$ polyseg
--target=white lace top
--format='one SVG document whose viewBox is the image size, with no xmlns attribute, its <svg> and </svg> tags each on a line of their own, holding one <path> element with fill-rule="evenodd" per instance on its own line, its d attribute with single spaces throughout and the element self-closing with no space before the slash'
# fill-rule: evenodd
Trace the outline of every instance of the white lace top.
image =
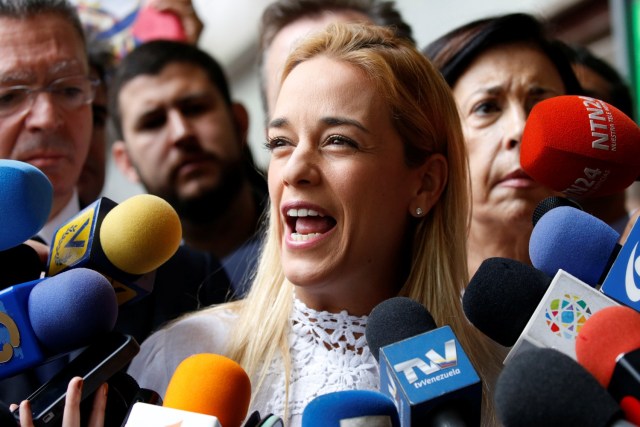
<svg viewBox="0 0 640 427">
<path fill-rule="evenodd" d="M 309 308 L 296 298 L 291 313 L 289 338 L 292 366 L 287 426 L 300 426 L 302 413 L 307 404 L 317 396 L 331 392 L 349 389 L 368 390 L 377 390 L 379 386 L 378 365 L 368 349 L 364 335 L 367 317 L 350 316 L 346 311 L 339 313 L 318 312 Z M 229 311 L 218 311 L 211 313 L 198 313 L 173 324 L 152 335 L 142 344 L 140 352 L 132 362 L 129 372 L 138 382 L 141 387 L 153 389 L 164 395 L 168 383 L 177 365 L 185 358 L 193 354 L 207 352 L 225 355 L 228 335 L 236 315 Z M 263 386 L 255 396 L 249 413 L 258 410 L 262 416 L 272 413 L 284 418 L 285 404 L 285 381 L 282 360 L 278 357 L 270 364 Z M 251 378 L 254 384 L 258 379 Z"/>
</svg>

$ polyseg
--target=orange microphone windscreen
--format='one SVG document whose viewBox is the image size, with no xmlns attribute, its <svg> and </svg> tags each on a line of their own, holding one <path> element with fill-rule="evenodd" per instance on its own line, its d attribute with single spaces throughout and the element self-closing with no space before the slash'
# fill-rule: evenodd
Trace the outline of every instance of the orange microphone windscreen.
<svg viewBox="0 0 640 427">
<path fill-rule="evenodd" d="M 608 387 L 616 364 L 617 357 L 621 354 L 640 349 L 640 313 L 630 308 L 623 306 L 610 306 L 602 309 L 593 314 L 583 325 L 576 339 L 576 354 L 578 362 L 592 374 L 604 387 Z"/>
<path fill-rule="evenodd" d="M 249 378 L 245 371 L 234 361 L 221 355 L 206 353 L 192 355 L 182 361 L 176 369 L 168 385 L 164 399 L 163 406 L 217 417 L 223 427 L 240 427 L 248 411 L 251 394 L 251 386 Z"/>
<path fill-rule="evenodd" d="M 153 271 L 168 260 L 178 250 L 182 237 L 182 232 L 180 220 L 174 209 L 162 198 L 147 194 L 142 194 L 129 198 L 115 207 L 105 215 L 100 228 L 100 240 L 103 251 L 110 262 L 120 269 L 128 273 L 139 275 Z"/>
<path fill-rule="evenodd" d="M 612 105 L 600 100 L 584 96 L 567 95 L 552 98 L 542 101 L 535 105 L 526 122 L 522 139 L 520 161 L 524 171 L 537 181 L 548 187 L 571 196 L 588 197 L 608 195 L 623 190 L 640 177 L 640 129 L 634 121 Z"/>
</svg>

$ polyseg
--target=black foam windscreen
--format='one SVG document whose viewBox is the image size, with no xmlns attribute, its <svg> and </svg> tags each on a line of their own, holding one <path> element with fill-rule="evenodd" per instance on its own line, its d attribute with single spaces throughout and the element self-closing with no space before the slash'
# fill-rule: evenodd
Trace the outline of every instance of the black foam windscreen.
<svg viewBox="0 0 640 427">
<path fill-rule="evenodd" d="M 551 278 L 544 273 L 530 266 L 508 258 L 494 257 L 484 260 L 466 287 L 462 300 L 464 312 L 469 321 L 478 329 L 493 340 L 504 346 L 512 346 L 517 340 L 549 286 Z"/>
<path fill-rule="evenodd" d="M 0 252 L 0 286 L 0 290 L 17 284 L 24 283 L 38 279 L 45 267 L 35 249 L 25 244 L 21 244 Z"/>
<path fill-rule="evenodd" d="M 552 209 L 562 206 L 566 206 L 573 207 L 580 210 L 583 210 L 582 206 L 576 201 L 572 199 L 567 197 L 557 196 L 549 196 L 538 203 L 538 204 L 534 210 L 532 217 L 533 226 L 535 226 L 540 218 L 546 213 Z"/>
<path fill-rule="evenodd" d="M 378 360 L 380 348 L 429 331 L 437 327 L 433 318 L 426 308 L 414 300 L 406 297 L 396 297 L 385 300 L 375 307 L 368 317 L 365 334 L 370 350 L 376 359 Z"/>
<path fill-rule="evenodd" d="M 559 426 L 578 425 L 584 427 L 599 427 L 611 425 L 612 422 L 623 417 L 621 409 L 611 396 L 589 372 L 568 356 L 550 348 L 534 348 L 521 353 L 505 366 L 496 383 L 495 399 L 498 416 L 505 427 L 516 426 L 520 427 Z"/>
</svg>

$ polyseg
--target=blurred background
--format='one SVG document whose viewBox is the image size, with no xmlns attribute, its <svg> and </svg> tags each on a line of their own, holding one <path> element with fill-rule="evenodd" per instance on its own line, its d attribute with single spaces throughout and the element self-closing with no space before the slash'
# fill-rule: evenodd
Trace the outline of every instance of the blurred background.
<svg viewBox="0 0 640 427">
<path fill-rule="evenodd" d="M 476 19 L 511 12 L 524 12 L 533 14 L 549 22 L 557 37 L 566 42 L 585 46 L 619 70 L 635 88 L 637 85 L 633 70 L 637 59 L 632 45 L 640 46 L 639 35 L 633 35 L 633 28 L 639 20 L 640 0 L 448 0 L 444 1 L 426 0 L 396 0 L 396 4 L 405 19 L 411 26 L 419 48 L 457 26 Z M 270 0 L 193 0 L 193 4 L 205 27 L 200 39 L 199 46 L 210 53 L 223 65 L 231 84 L 232 96 L 247 107 L 250 117 L 249 143 L 258 166 L 264 170 L 268 163 L 268 154 L 262 146 L 264 139 L 263 125 L 265 121 L 259 95 L 257 62 L 258 54 L 258 30 L 261 13 Z M 109 163 L 104 195 L 118 201 L 143 191 L 130 183 Z M 102 0 L 110 9 L 124 15 L 138 6 L 135 0 Z M 97 3 L 90 0 L 75 0 L 81 4 Z"/>
</svg>

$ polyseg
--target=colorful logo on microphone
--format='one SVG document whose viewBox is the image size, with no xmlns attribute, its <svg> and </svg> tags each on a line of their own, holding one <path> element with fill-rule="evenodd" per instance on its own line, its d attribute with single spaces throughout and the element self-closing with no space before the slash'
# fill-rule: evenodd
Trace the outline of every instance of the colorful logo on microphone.
<svg viewBox="0 0 640 427">
<path fill-rule="evenodd" d="M 592 313 L 591 309 L 584 300 L 578 296 L 565 293 L 562 297 L 551 300 L 545 311 L 545 317 L 546 323 L 552 332 L 560 337 L 571 340 L 575 339 L 583 325 Z"/>
</svg>

